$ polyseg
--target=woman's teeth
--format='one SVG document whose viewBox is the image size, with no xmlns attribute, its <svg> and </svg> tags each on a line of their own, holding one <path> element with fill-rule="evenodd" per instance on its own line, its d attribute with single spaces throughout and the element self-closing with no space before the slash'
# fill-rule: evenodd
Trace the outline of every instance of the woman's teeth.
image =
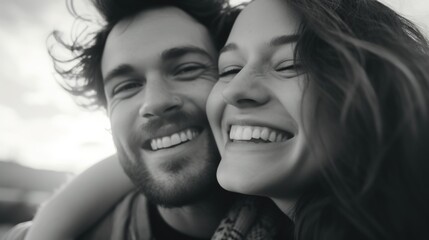
<svg viewBox="0 0 429 240">
<path fill-rule="evenodd" d="M 199 134 L 197 130 L 188 129 L 174 134 L 170 136 L 165 136 L 160 138 L 152 139 L 151 142 L 151 147 L 153 151 L 171 147 L 185 142 L 190 141 L 196 137 Z"/>
<path fill-rule="evenodd" d="M 278 131 L 267 127 L 249 126 L 232 125 L 230 131 L 229 138 L 233 141 L 245 141 L 262 140 L 266 142 L 280 142 L 285 141 L 291 138 L 291 135 L 284 133 Z"/>
</svg>

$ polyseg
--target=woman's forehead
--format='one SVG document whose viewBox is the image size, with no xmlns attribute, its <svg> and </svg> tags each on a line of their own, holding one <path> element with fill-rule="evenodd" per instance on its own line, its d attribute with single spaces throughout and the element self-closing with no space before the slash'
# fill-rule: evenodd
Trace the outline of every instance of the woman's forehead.
<svg viewBox="0 0 429 240">
<path fill-rule="evenodd" d="M 248 41 L 256 37 L 263 39 L 265 38 L 270 39 L 273 37 L 283 35 L 288 35 L 296 33 L 300 23 L 300 19 L 294 10 L 290 8 L 286 2 L 281 0 L 256 0 L 250 4 L 241 12 L 236 21 L 229 37 L 228 42 L 240 40 Z"/>
</svg>

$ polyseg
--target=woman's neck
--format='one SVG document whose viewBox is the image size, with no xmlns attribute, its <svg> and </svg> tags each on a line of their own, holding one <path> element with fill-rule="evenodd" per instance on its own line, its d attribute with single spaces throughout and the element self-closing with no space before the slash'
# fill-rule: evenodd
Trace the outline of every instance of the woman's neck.
<svg viewBox="0 0 429 240">
<path fill-rule="evenodd" d="M 292 198 L 294 199 L 288 198 L 271 198 L 274 203 L 279 207 L 279 209 L 293 221 L 295 221 L 295 206 L 298 199 L 299 198 Z"/>
</svg>

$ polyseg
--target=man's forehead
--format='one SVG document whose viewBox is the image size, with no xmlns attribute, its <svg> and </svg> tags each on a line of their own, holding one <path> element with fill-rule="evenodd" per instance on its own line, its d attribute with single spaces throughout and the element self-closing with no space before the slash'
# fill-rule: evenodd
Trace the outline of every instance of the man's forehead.
<svg viewBox="0 0 429 240">
<path fill-rule="evenodd" d="M 148 34 L 157 34 L 161 35 L 172 31 L 179 36 L 182 35 L 184 36 L 193 29 L 197 32 L 203 31 L 208 34 L 207 29 L 188 14 L 179 8 L 170 6 L 163 7 L 153 8 L 144 10 L 131 17 L 122 20 L 117 23 L 109 34 L 108 38 L 119 38 L 125 34 L 126 35 L 140 34 L 144 36 Z"/>
<path fill-rule="evenodd" d="M 205 50 L 212 55 L 215 51 L 208 30 L 185 12 L 175 7 L 163 7 L 143 11 L 131 18 L 125 19 L 117 24 L 112 30 L 107 39 L 103 55 L 102 64 L 102 71 L 104 72 L 121 64 L 143 63 L 147 59 L 159 58 L 165 50 L 183 46 L 193 46 Z"/>
</svg>

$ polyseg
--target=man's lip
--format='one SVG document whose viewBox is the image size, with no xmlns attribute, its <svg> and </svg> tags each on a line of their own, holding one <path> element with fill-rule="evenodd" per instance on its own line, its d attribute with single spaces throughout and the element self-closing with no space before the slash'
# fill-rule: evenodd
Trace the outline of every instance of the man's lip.
<svg viewBox="0 0 429 240">
<path fill-rule="evenodd" d="M 188 126 L 190 127 L 172 128 L 171 127 L 159 129 L 159 131 L 157 131 L 155 135 L 151 135 L 154 136 L 149 138 L 145 137 L 141 145 L 141 146 L 143 149 L 152 151 L 151 142 L 154 139 L 156 139 L 170 136 L 176 133 L 181 133 L 179 132 L 185 131 L 189 129 L 196 130 L 199 134 L 203 131 L 204 127 L 200 126 Z"/>
<path fill-rule="evenodd" d="M 198 129 L 203 128 L 202 124 L 198 124 L 194 122 L 189 122 L 185 123 L 179 122 L 167 122 L 163 124 L 157 124 L 143 125 L 140 127 L 141 133 L 141 143 L 145 142 L 152 139 L 171 135 L 177 132 L 179 132 L 185 129 L 192 128 L 196 128 Z"/>
</svg>

